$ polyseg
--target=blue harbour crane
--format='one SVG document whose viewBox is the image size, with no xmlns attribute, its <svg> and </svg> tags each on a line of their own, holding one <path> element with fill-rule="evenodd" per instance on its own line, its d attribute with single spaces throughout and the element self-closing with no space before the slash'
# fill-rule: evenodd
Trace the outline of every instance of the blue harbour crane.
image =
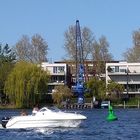
<svg viewBox="0 0 140 140">
<path fill-rule="evenodd" d="M 76 62 L 76 82 L 74 86 L 73 87 L 73 91 L 78 97 L 78 104 L 83 104 L 84 102 L 84 80 L 85 82 L 84 77 L 84 64 L 83 53 L 83 49 L 81 35 L 79 20 L 76 20 L 76 60 L 75 58 Z"/>
</svg>

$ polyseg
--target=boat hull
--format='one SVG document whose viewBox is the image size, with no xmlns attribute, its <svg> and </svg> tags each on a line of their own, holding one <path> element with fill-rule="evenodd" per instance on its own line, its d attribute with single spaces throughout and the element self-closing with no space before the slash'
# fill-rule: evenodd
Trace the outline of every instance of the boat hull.
<svg viewBox="0 0 140 140">
<path fill-rule="evenodd" d="M 14 117 L 9 120 L 6 125 L 6 128 L 13 128 L 11 129 L 20 128 L 30 128 L 51 127 L 78 127 L 81 123 L 82 121 L 86 119 L 86 118 L 83 117 L 85 116 L 80 116 L 83 118 L 78 117 L 72 118 L 67 118 L 69 117 L 65 118 L 64 115 L 62 119 L 62 117 L 58 118 L 53 118 L 51 119 L 50 117 L 46 118 L 48 117 L 34 116 L 17 116 L 19 117 Z"/>
<path fill-rule="evenodd" d="M 82 120 L 27 120 L 29 121 L 25 120 L 21 120 L 23 121 L 19 121 L 13 124 L 11 124 L 8 122 L 6 126 L 6 128 L 16 129 L 17 128 L 40 128 L 44 127 L 42 128 L 47 127 L 77 127 L 81 124 Z"/>
<path fill-rule="evenodd" d="M 87 117 L 83 115 L 75 113 L 69 113 L 56 110 L 51 110 L 45 107 L 41 109 L 34 115 L 21 116 L 17 116 L 10 118 L 6 123 L 4 119 L 3 122 L 3 126 L 4 124 L 5 128 L 13 128 L 11 129 L 20 128 L 33 128 L 50 127 L 78 127 L 81 123 L 83 120 L 87 119 Z"/>
</svg>

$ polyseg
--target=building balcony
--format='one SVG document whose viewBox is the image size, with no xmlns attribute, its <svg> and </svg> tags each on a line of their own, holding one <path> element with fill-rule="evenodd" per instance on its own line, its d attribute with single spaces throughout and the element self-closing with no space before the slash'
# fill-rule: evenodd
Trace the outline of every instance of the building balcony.
<svg viewBox="0 0 140 140">
<path fill-rule="evenodd" d="M 51 75 L 65 75 L 65 72 L 59 72 L 57 73 L 51 73 Z"/>
<path fill-rule="evenodd" d="M 127 75 L 127 73 L 125 72 L 108 72 L 108 74 L 109 76 L 114 75 Z M 140 72 L 129 72 L 128 75 L 140 75 Z"/>
<path fill-rule="evenodd" d="M 65 83 L 65 81 L 51 81 L 47 84 L 50 85 L 64 85 Z"/>
<path fill-rule="evenodd" d="M 128 84 L 132 85 L 135 84 L 140 84 L 140 81 L 129 81 Z M 117 81 L 117 83 L 125 85 L 123 84 L 127 84 L 127 82 L 128 81 Z"/>
<path fill-rule="evenodd" d="M 128 91 L 128 94 L 139 94 L 140 96 L 140 91 Z M 123 94 L 127 94 L 126 90 L 124 93 L 123 91 Z"/>
</svg>

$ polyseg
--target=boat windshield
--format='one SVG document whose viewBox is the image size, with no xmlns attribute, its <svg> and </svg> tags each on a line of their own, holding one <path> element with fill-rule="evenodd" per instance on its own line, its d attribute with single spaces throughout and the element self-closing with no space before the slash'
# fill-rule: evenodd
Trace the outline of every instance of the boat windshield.
<svg viewBox="0 0 140 140">
<path fill-rule="evenodd" d="M 51 107 L 48 107 L 48 109 L 54 112 L 59 112 L 61 110 L 54 106 Z"/>
<path fill-rule="evenodd" d="M 50 110 L 54 112 L 59 112 L 61 110 L 57 108 L 58 107 L 52 106 L 50 107 L 42 107 L 44 108 L 40 109 L 40 112 L 44 112 L 45 111 Z"/>
</svg>

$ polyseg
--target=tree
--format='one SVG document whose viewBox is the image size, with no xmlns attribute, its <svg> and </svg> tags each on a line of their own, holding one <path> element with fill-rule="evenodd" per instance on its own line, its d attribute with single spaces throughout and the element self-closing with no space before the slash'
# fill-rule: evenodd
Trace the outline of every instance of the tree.
<svg viewBox="0 0 140 140">
<path fill-rule="evenodd" d="M 5 88 L 5 92 L 8 97 L 9 97 L 11 103 L 15 104 L 16 107 L 28 107 L 32 106 L 37 103 L 38 103 L 42 94 L 46 93 L 47 89 L 48 79 L 49 81 L 49 76 L 48 72 L 41 69 L 42 68 L 34 64 L 28 62 L 20 61 L 21 62 L 17 62 L 14 68 L 10 74 L 9 75 L 7 81 L 6 79 Z M 36 97 L 37 95 L 37 99 Z"/>
<path fill-rule="evenodd" d="M 96 77 L 93 78 L 87 82 L 87 89 L 89 89 L 91 95 L 95 97 L 97 98 L 95 99 L 102 99 L 106 98 L 106 88 L 105 81 L 100 80 Z"/>
<path fill-rule="evenodd" d="M 105 36 L 101 36 L 99 39 L 99 41 L 96 40 L 93 45 L 92 52 L 92 54 L 93 60 L 98 61 L 108 61 L 113 60 L 113 58 L 111 54 L 110 52 L 109 54 L 109 42 L 108 44 L 107 40 Z"/>
<path fill-rule="evenodd" d="M 64 48 L 66 52 L 68 58 L 72 60 L 75 60 L 76 58 L 76 27 L 74 26 L 70 26 L 69 28 L 64 34 L 65 39 Z M 91 51 L 92 46 L 94 41 L 94 37 L 92 32 L 89 28 L 85 27 L 83 28 L 81 28 L 81 36 L 82 40 L 83 54 L 83 58 L 84 60 L 90 57 Z"/>
<path fill-rule="evenodd" d="M 26 35 L 23 35 L 21 39 L 16 43 L 15 49 L 18 60 L 28 61 L 29 62 L 35 63 L 37 63 L 35 64 L 40 63 L 44 61 L 47 61 L 47 57 L 48 45 L 46 41 L 40 36 L 42 35 L 36 34 L 32 36 L 31 40 L 30 42 L 30 38 Z"/>
<path fill-rule="evenodd" d="M 16 60 L 15 53 L 10 48 L 7 43 L 5 46 L 0 45 L 0 102 L 3 103 L 7 100 L 5 100 L 6 98 L 6 97 L 4 93 L 4 85 L 7 78 L 14 65 L 15 58 Z"/>
<path fill-rule="evenodd" d="M 133 32 L 133 37 L 132 35 L 133 41 L 133 47 L 131 48 L 129 48 L 126 50 L 127 51 L 123 53 L 123 55 L 124 59 L 128 62 L 140 62 L 140 54 L 139 56 L 140 52 L 140 29 L 138 30 Z"/>
<path fill-rule="evenodd" d="M 124 86 L 113 81 L 110 81 L 107 87 L 108 97 L 112 99 L 116 98 L 120 98 L 122 93 L 124 90 Z"/>
<path fill-rule="evenodd" d="M 83 52 L 83 58 L 84 60 L 89 59 L 96 61 L 96 74 L 100 75 L 100 73 L 104 73 L 105 71 L 105 65 L 106 61 L 110 61 L 113 60 L 112 54 L 110 53 L 109 52 L 109 44 L 105 36 L 101 36 L 98 41 L 97 41 L 93 35 L 92 31 L 89 28 L 85 27 L 83 28 L 81 28 L 82 48 Z M 65 39 L 64 48 L 69 59 L 75 61 L 76 59 L 76 31 L 75 26 L 70 26 L 68 30 L 66 31 L 64 35 Z M 86 67 L 85 69 L 87 69 Z"/>
<path fill-rule="evenodd" d="M 0 64 L 1 64 L 5 62 L 14 62 L 12 61 L 16 60 L 16 56 L 14 51 L 10 49 L 9 45 L 7 44 L 4 46 L 3 47 L 0 43 Z"/>
<path fill-rule="evenodd" d="M 97 65 L 96 63 L 96 74 L 104 73 L 105 71 L 105 67 L 106 61 L 110 61 L 113 60 L 112 54 L 110 53 L 109 52 L 109 43 L 108 43 L 106 38 L 105 36 L 101 36 L 99 39 L 99 41 L 95 40 L 94 44 L 93 42 L 92 51 L 92 57 L 95 62 L 96 60 Z"/>
<path fill-rule="evenodd" d="M 66 86 L 62 86 L 64 85 L 60 86 L 55 86 L 54 90 L 56 91 L 52 94 L 52 97 L 55 103 L 57 103 L 59 106 L 61 103 L 61 102 L 66 100 L 67 99 L 71 98 L 72 94 L 70 89 Z"/>
</svg>

